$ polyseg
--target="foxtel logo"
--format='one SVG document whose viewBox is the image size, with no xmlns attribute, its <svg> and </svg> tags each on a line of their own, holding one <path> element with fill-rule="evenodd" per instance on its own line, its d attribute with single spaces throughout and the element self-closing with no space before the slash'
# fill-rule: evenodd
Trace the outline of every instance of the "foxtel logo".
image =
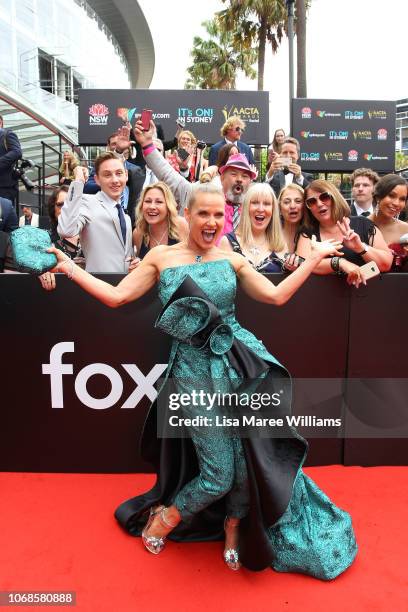
<svg viewBox="0 0 408 612">
<path fill-rule="evenodd" d="M 74 382 L 75 392 L 78 398 L 84 405 L 94 409 L 105 409 L 110 408 L 119 402 L 123 393 L 123 383 L 122 376 L 116 369 L 105 363 L 94 363 L 86 366 L 78 372 Z M 62 363 L 62 354 L 75 351 L 74 342 L 60 342 L 53 346 L 50 352 L 50 362 L 42 365 L 42 373 L 50 376 L 51 396 L 51 402 L 52 408 L 64 408 L 63 381 L 63 376 L 73 376 L 73 363 Z M 140 370 L 135 364 L 120 364 L 137 385 L 129 397 L 124 402 L 120 408 L 134 409 L 145 395 L 153 402 L 157 396 L 157 391 L 153 386 L 167 368 L 167 364 L 156 364 L 146 376 Z M 103 375 L 110 381 L 111 389 L 108 395 L 103 398 L 95 398 L 90 395 L 87 389 L 87 382 L 93 375 Z"/>
</svg>

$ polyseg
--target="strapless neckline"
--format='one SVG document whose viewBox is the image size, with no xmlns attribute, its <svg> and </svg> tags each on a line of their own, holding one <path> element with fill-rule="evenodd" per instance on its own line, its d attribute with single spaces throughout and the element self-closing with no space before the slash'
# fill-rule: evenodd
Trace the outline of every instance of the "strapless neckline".
<svg viewBox="0 0 408 612">
<path fill-rule="evenodd" d="M 229 266 L 235 275 L 235 270 L 230 260 L 226 258 L 219 258 L 221 259 L 212 260 L 204 262 L 194 262 L 186 264 L 182 264 L 177 266 L 170 266 L 163 269 L 160 273 L 160 277 L 166 272 L 170 270 L 177 270 L 178 268 L 195 267 L 201 267 L 210 264 L 217 264 L 223 262 L 227 262 Z"/>
</svg>

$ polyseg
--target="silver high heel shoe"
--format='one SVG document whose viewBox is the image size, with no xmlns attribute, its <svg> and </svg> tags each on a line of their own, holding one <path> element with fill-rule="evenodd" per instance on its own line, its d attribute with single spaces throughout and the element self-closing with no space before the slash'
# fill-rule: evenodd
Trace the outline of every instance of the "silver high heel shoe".
<svg viewBox="0 0 408 612">
<path fill-rule="evenodd" d="M 151 508 L 148 521 L 142 533 L 142 541 L 146 549 L 150 552 L 154 554 L 159 554 L 164 549 L 166 537 L 147 536 L 147 533 L 156 515 L 158 515 L 159 519 L 164 526 L 172 528 L 176 527 L 178 523 L 173 524 L 169 522 L 166 518 L 164 514 L 166 507 L 162 505 L 155 508 Z"/>
<path fill-rule="evenodd" d="M 235 571 L 240 569 L 242 565 L 239 560 L 238 548 L 229 548 L 224 550 L 224 560 L 226 564 L 230 569 Z M 230 524 L 228 528 L 239 528 L 239 519 L 236 525 Z M 227 522 L 230 520 L 226 517 L 224 521 L 224 531 L 226 531 Z"/>
</svg>

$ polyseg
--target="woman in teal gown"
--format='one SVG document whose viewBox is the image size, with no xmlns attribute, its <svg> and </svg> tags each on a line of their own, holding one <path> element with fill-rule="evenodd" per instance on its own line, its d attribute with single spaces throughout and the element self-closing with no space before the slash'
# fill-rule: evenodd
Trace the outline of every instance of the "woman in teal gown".
<svg viewBox="0 0 408 612">
<path fill-rule="evenodd" d="M 243 414 L 249 411 L 238 403 L 224 407 L 221 402 L 192 402 L 192 390 L 213 394 L 236 394 L 240 397 L 262 392 L 282 398 L 277 406 L 269 406 L 263 416 L 284 418 L 290 411 L 290 378 L 287 372 L 255 336 L 241 327 L 234 317 L 234 302 L 237 278 L 244 291 L 257 300 L 281 305 L 291 297 L 325 256 L 338 253 L 341 243 L 330 241 L 315 243 L 311 254 L 301 267 L 276 287 L 253 269 L 241 255 L 222 251 L 215 246 L 221 234 L 224 220 L 224 202 L 222 194 L 208 184 L 195 188 L 186 214 L 190 232 L 187 243 L 153 248 L 140 265 L 115 287 L 91 276 L 53 249 L 59 261 L 56 271 L 63 271 L 93 296 L 113 308 L 136 299 L 157 283 L 163 309 L 155 325 L 173 337 L 166 378 L 147 417 L 141 442 L 142 455 L 156 467 L 157 481 L 151 490 L 121 504 L 114 516 L 131 535 L 142 535 L 146 548 L 157 554 L 163 550 L 166 536 L 178 541 L 205 541 L 223 538 L 225 516 L 225 561 L 232 570 L 243 566 L 255 571 L 271 567 L 278 571 L 298 571 L 323 579 L 333 579 L 351 564 L 357 551 L 350 516 L 334 505 L 301 469 L 307 453 L 307 442 L 292 428 L 284 424 L 278 437 L 255 427 L 249 432 L 241 427 Z M 190 400 L 173 412 L 168 401 L 183 394 L 190 396 Z M 191 420 L 175 434 L 169 424 L 170 417 Z M 228 418 L 233 425 L 214 426 Z M 204 423 L 195 417 L 212 418 Z M 355 279 L 357 286 L 361 280 L 357 272 Z"/>
</svg>

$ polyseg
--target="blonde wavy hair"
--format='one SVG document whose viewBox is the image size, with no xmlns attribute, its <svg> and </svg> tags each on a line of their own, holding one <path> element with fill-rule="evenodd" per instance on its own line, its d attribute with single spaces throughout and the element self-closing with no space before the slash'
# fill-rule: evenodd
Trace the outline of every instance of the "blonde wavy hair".
<svg viewBox="0 0 408 612">
<path fill-rule="evenodd" d="M 220 130 L 221 136 L 225 136 L 229 130 L 230 129 L 234 127 L 240 127 L 242 131 L 245 130 L 245 124 L 242 120 L 239 115 L 234 115 L 230 117 L 229 117 L 225 123 L 222 126 Z"/>
<path fill-rule="evenodd" d="M 71 174 L 72 174 L 74 169 L 80 164 L 78 157 L 75 152 L 69 151 L 66 152 L 69 154 L 69 162 L 68 166 L 70 173 Z M 59 170 L 60 174 L 64 173 L 65 166 L 64 161 L 64 157 L 62 157 L 62 161 Z"/>
<path fill-rule="evenodd" d="M 254 242 L 249 211 L 250 202 L 256 197 L 267 198 L 272 201 L 272 215 L 269 223 L 265 231 L 265 236 L 267 241 L 268 247 L 271 251 L 279 252 L 285 248 L 285 242 L 280 221 L 278 203 L 274 193 L 270 186 L 265 183 L 256 183 L 249 188 L 245 195 L 239 224 L 237 230 L 241 240 L 241 245 L 250 245 Z"/>
<path fill-rule="evenodd" d="M 183 129 L 180 133 L 177 138 L 178 143 L 183 134 L 185 134 L 190 137 L 191 141 L 191 144 L 194 145 L 197 143 L 197 140 L 194 134 L 189 130 L 185 130 Z"/>
<path fill-rule="evenodd" d="M 180 240 L 176 221 L 178 217 L 177 204 L 171 191 L 167 185 L 163 182 L 158 182 L 146 186 L 142 191 L 136 207 L 136 221 L 135 228 L 141 232 L 143 236 L 143 240 L 146 246 L 148 246 L 150 238 L 149 225 L 145 219 L 143 213 L 143 204 L 146 196 L 151 189 L 159 189 L 162 193 L 167 207 L 168 225 L 168 237 L 178 241 Z"/>
</svg>

